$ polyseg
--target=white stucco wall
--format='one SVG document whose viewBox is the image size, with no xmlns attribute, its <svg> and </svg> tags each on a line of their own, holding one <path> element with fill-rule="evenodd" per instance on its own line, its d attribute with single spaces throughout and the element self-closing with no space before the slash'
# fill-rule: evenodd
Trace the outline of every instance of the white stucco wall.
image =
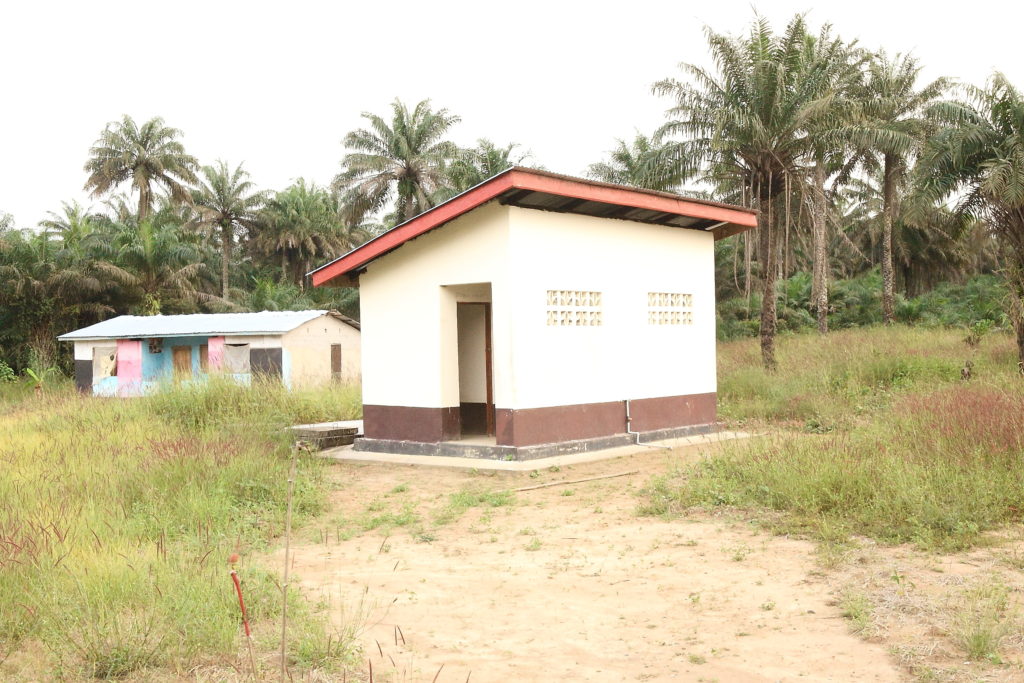
<svg viewBox="0 0 1024 683">
<path fill-rule="evenodd" d="M 460 403 L 457 301 L 480 300 L 465 296 L 466 289 L 451 285 L 491 282 L 493 385 L 495 406 L 517 409 L 716 392 L 713 236 L 705 232 L 503 206 L 492 202 L 373 261 L 360 277 L 364 404 L 434 407 L 456 406 Z M 547 325 L 547 290 L 601 291 L 602 326 L 561 327 Z M 648 291 L 692 294 L 693 325 L 648 325 Z"/>
<path fill-rule="evenodd" d="M 508 284 L 508 209 L 492 202 L 410 242 L 371 263 L 360 277 L 363 377 L 363 400 L 365 404 L 424 407 L 446 407 L 459 405 L 459 387 L 456 301 L 480 299 L 459 293 L 464 289 L 449 286 L 491 282 L 491 299 L 495 308 L 503 307 L 510 296 Z M 507 317 L 493 320 L 492 335 L 495 399 L 500 406 L 499 386 L 508 386 L 510 321 Z"/>
<path fill-rule="evenodd" d="M 515 322 L 511 342 L 513 347 L 511 401 L 498 407 L 527 408 L 716 392 L 714 272 L 713 235 L 705 232 L 571 214 L 560 214 L 510 207 L 510 256 L 517 278 L 511 315 Z M 547 290 L 580 290 L 601 292 L 601 326 L 548 326 L 547 321 Z M 693 295 L 693 325 L 651 325 L 648 321 L 648 292 L 684 293 Z"/>
</svg>

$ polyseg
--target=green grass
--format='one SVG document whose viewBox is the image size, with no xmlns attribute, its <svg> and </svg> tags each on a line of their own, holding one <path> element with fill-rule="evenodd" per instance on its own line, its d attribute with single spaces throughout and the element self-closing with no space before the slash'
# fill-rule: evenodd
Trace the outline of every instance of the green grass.
<svg viewBox="0 0 1024 683">
<path fill-rule="evenodd" d="M 979 350 L 969 349 L 958 331 L 895 328 L 839 332 L 822 339 L 815 334 L 791 336 L 780 341 L 780 370 L 773 376 L 759 369 L 754 341 L 725 344 L 720 357 L 721 416 L 765 431 L 770 435 L 726 445 L 718 455 L 651 481 L 640 511 L 646 514 L 677 515 L 691 507 L 725 506 L 776 511 L 767 517 L 776 529 L 803 532 L 824 541 L 835 542 L 848 534 L 863 534 L 887 543 L 910 542 L 927 549 L 958 550 L 977 544 L 983 532 L 1022 519 L 1024 494 L 1024 384 L 1015 372 L 1013 341 L 1006 334 L 987 337 Z M 963 383 L 958 371 L 968 357 L 974 361 L 974 380 Z"/>
<path fill-rule="evenodd" d="M 1014 615 L 1008 610 L 1009 588 L 997 579 L 991 577 L 988 581 L 964 589 L 952 602 L 952 613 L 951 636 L 971 660 L 987 660 L 997 664 L 1001 663 L 999 652 L 1002 641 L 1020 626 L 1014 622 Z"/>
<path fill-rule="evenodd" d="M 449 495 L 449 503 L 434 516 L 434 523 L 439 526 L 451 523 L 458 519 L 469 509 L 475 507 L 488 507 L 492 508 L 509 506 L 515 503 L 515 497 L 513 492 L 507 490 L 495 491 L 483 491 L 464 490 Z"/>
<path fill-rule="evenodd" d="M 293 422 L 356 417 L 349 402 L 353 388 L 292 394 L 272 385 L 243 388 L 216 382 L 204 388 L 170 388 L 154 396 L 129 400 L 82 397 L 65 385 L 0 401 L 0 638 L 0 673 L 6 677 L 25 673 L 12 669 L 27 651 L 43 659 L 32 664 L 69 676 L 125 676 L 155 666 L 181 671 L 199 663 L 236 662 L 241 624 L 226 564 L 229 554 L 241 553 L 239 571 L 251 619 L 269 630 L 281 607 L 276 577 L 252 558 L 282 533 L 289 451 L 285 427 Z M 325 499 L 321 460 L 303 455 L 299 460 L 294 503 L 297 522 L 320 511 Z M 296 623 L 324 621 L 300 601 L 295 607 Z"/>
<path fill-rule="evenodd" d="M 857 634 L 865 633 L 871 628 L 872 620 L 872 604 L 867 596 L 858 592 L 848 592 L 842 595 L 839 604 L 842 616 L 849 620 L 851 630 Z"/>
</svg>

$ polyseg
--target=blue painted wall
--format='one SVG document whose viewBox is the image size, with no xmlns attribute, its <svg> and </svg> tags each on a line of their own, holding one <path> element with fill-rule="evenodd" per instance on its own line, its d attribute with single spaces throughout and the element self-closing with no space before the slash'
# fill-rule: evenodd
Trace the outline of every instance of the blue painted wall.
<svg viewBox="0 0 1024 683">
<path fill-rule="evenodd" d="M 191 348 L 192 371 L 194 379 L 202 379 L 204 375 L 201 369 L 200 360 L 200 346 L 208 344 L 207 336 L 190 336 L 188 337 L 172 337 L 163 339 L 162 349 L 160 353 L 151 353 L 149 346 L 149 340 L 142 340 L 142 365 L 143 391 L 148 392 L 154 389 L 162 382 L 170 382 L 173 378 L 173 346 L 187 346 Z"/>
<path fill-rule="evenodd" d="M 118 396 L 118 378 L 116 377 L 105 377 L 94 383 L 93 388 L 94 395 L 101 396 Z"/>
<path fill-rule="evenodd" d="M 173 347 L 188 346 L 191 351 L 193 382 L 204 382 L 208 375 L 201 367 L 200 347 L 208 344 L 208 337 L 204 336 L 178 337 L 164 338 L 160 353 L 151 353 L 148 339 L 143 339 L 141 344 L 142 360 L 142 393 L 149 393 L 156 390 L 161 384 L 173 381 Z M 109 377 L 93 384 L 93 395 L 118 396 L 118 377 Z M 287 349 L 282 349 L 282 380 L 286 387 L 291 388 L 291 358 Z M 226 375 L 241 384 L 247 385 L 251 383 L 251 373 Z"/>
</svg>

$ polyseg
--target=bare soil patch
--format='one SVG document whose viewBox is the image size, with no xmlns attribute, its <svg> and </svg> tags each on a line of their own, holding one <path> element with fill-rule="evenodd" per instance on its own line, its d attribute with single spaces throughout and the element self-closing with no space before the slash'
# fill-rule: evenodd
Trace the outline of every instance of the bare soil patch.
<svg viewBox="0 0 1024 683">
<path fill-rule="evenodd" d="M 292 567 L 307 595 L 323 598 L 338 629 L 363 624 L 361 637 L 367 662 L 360 673 L 365 676 L 371 662 L 376 680 L 440 681 L 665 680 L 775 681 L 792 679 L 882 681 L 901 680 L 901 669 L 884 645 L 854 636 L 838 605 L 835 588 L 817 562 L 813 543 L 769 535 L 733 515 L 716 518 L 704 514 L 676 522 L 636 516 L 637 493 L 650 476 L 700 452 L 688 450 L 656 452 L 531 474 L 489 474 L 409 466 L 339 464 L 332 468 L 338 488 L 332 495 L 334 511 L 300 533 Z M 452 521 L 450 495 L 463 491 L 495 491 L 638 469 L 641 474 L 516 493 L 513 505 L 470 507 Z M 413 510 L 418 523 L 352 533 L 350 519 L 375 514 L 406 521 Z"/>
</svg>

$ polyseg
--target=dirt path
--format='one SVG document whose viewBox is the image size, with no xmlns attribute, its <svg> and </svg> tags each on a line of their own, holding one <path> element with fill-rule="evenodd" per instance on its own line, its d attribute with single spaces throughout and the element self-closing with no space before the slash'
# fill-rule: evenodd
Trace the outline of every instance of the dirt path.
<svg viewBox="0 0 1024 683">
<path fill-rule="evenodd" d="M 366 622 L 361 638 L 377 680 L 418 681 L 436 681 L 665 681 L 669 680 L 770 681 L 895 681 L 902 676 L 883 645 L 866 642 L 851 635 L 816 564 L 811 543 L 769 536 L 737 520 L 705 518 L 671 522 L 636 516 L 637 492 L 650 476 L 699 453 L 692 449 L 667 455 L 656 452 L 529 475 L 483 475 L 460 471 L 380 465 L 333 465 L 332 474 L 340 484 L 332 499 L 336 511 L 302 533 L 293 565 L 305 591 L 328 600 L 335 625 Z M 461 491 L 493 491 L 636 469 L 643 474 L 517 493 L 512 506 L 472 506 L 453 522 L 436 524 L 438 514 L 451 516 L 449 495 Z M 421 521 L 384 532 L 378 528 L 347 538 L 343 530 L 355 517 L 392 514 L 406 522 L 412 510 Z"/>
</svg>

